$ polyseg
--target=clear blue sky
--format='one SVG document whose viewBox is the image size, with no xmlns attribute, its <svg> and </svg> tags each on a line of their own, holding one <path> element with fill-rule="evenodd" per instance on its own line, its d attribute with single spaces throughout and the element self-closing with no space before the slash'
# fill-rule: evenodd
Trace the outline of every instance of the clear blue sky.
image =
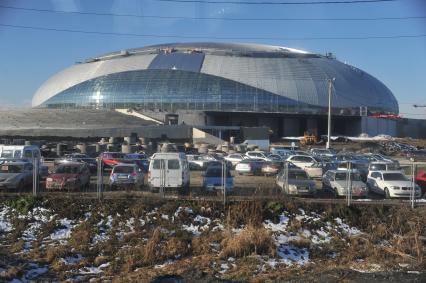
<svg viewBox="0 0 426 283">
<path fill-rule="evenodd" d="M 34 93 L 41 84 L 55 73 L 75 63 L 90 57 L 117 50 L 167 42 L 202 41 L 226 41 L 251 42 L 286 46 L 323 54 L 333 52 L 341 62 L 346 62 L 364 70 L 379 79 L 389 87 L 400 103 L 400 111 L 404 117 L 426 118 L 426 109 L 413 109 L 412 104 L 426 104 L 426 37 L 389 39 L 347 40 L 302 40 L 293 38 L 334 37 L 355 37 L 409 35 L 426 34 L 426 19 L 363 21 L 234 21 L 212 20 L 166 19 L 90 15 L 42 12 L 8 9 L 0 7 L 0 24 L 87 31 L 182 36 L 202 36 L 207 37 L 202 39 L 190 38 L 171 38 L 102 35 L 35 30 L 0 26 L 0 106 L 29 106 Z M 426 16 L 426 0 L 403 0 L 387 2 L 360 4 L 308 5 L 247 5 L 163 2 L 154 0 L 93 0 L 87 1 L 65 0 L 12 1 L 0 0 L 0 6 L 7 6 L 54 10 L 122 14 L 195 17 L 244 18 L 361 18 Z M 276 38 L 274 39 L 225 39 L 219 40 L 214 37 L 242 38 Z M 287 0 L 270 0 L 276 2 Z"/>
</svg>

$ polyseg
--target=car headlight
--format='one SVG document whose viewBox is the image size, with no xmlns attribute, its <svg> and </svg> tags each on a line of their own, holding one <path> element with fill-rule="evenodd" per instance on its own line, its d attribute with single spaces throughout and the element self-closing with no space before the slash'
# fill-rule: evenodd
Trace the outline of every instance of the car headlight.
<svg viewBox="0 0 426 283">
<path fill-rule="evenodd" d="M 48 182 L 52 182 L 53 180 L 53 179 L 49 177 L 50 178 L 46 178 L 47 183 Z"/>
<path fill-rule="evenodd" d="M 74 182 L 78 180 L 75 178 L 70 178 L 66 180 L 68 181 L 66 182 Z"/>
<path fill-rule="evenodd" d="M 297 191 L 297 186 L 292 184 L 290 184 L 289 187 L 289 191 Z"/>
<path fill-rule="evenodd" d="M 395 190 L 399 190 L 401 188 L 398 186 L 391 186 L 391 188 Z"/>
</svg>

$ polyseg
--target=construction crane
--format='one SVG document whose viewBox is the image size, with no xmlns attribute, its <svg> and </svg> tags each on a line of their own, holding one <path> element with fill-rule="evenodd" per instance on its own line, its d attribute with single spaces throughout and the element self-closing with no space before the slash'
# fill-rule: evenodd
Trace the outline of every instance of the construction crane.
<svg viewBox="0 0 426 283">
<path fill-rule="evenodd" d="M 414 104 L 413 107 L 418 108 L 426 108 L 426 105 L 420 105 Z"/>
</svg>

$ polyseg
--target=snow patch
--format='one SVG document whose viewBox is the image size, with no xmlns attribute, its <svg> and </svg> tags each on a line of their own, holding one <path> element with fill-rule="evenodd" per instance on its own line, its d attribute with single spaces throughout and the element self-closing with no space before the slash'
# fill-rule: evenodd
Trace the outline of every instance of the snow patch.
<svg viewBox="0 0 426 283">
<path fill-rule="evenodd" d="M 0 211 L 0 233 L 5 233 L 12 231 L 13 227 L 11 223 L 8 221 L 7 216 L 10 211 L 9 207 L 5 206 L 3 206 Z"/>
</svg>

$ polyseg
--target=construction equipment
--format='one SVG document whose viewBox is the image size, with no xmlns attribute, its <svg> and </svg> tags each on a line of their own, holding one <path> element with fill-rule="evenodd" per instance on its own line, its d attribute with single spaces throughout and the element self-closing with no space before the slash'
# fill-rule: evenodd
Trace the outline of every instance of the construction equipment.
<svg viewBox="0 0 426 283">
<path fill-rule="evenodd" d="M 301 145 L 312 145 L 317 143 L 317 139 L 315 135 L 308 132 L 304 132 L 304 134 L 303 138 L 300 142 Z"/>
</svg>

